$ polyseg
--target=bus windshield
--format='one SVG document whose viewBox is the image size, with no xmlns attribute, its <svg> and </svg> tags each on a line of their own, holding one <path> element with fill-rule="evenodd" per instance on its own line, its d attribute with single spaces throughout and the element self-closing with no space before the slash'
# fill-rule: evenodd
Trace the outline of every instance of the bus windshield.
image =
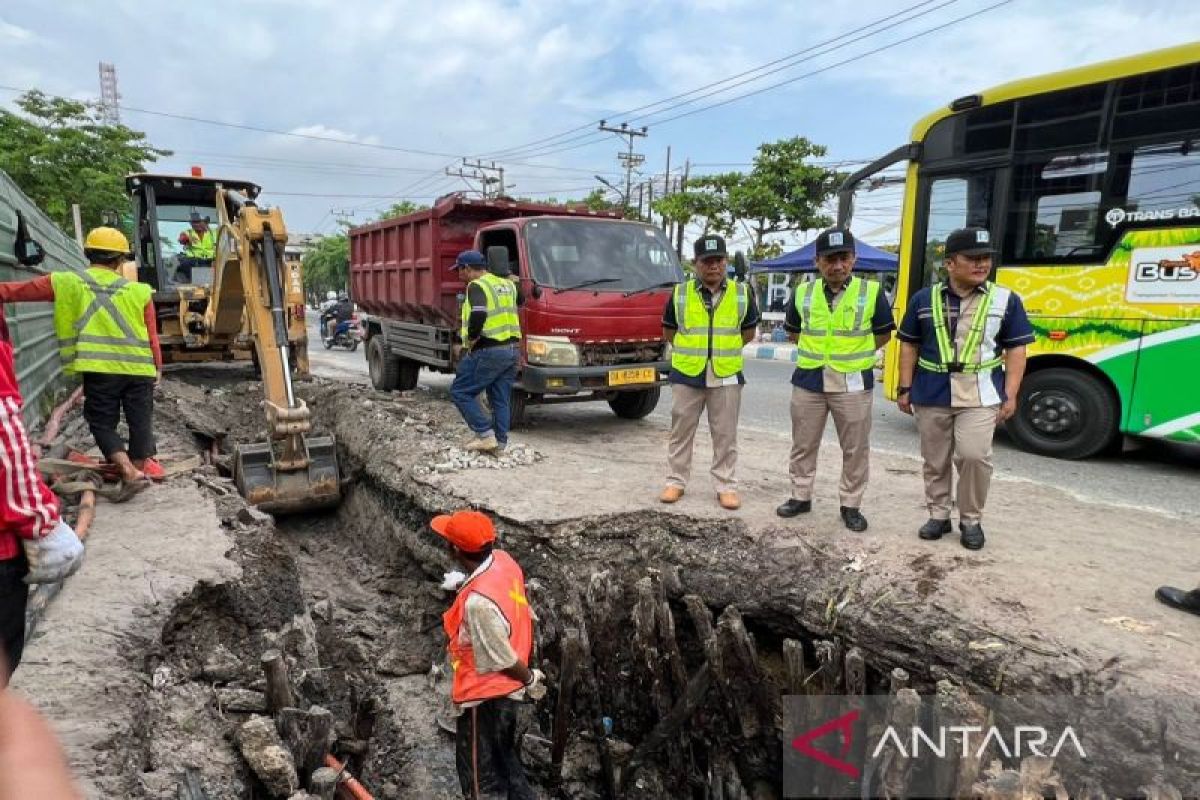
<svg viewBox="0 0 1200 800">
<path fill-rule="evenodd" d="M 576 219 L 537 219 L 526 226 L 525 233 L 533 279 L 540 285 L 561 289 L 577 287 L 600 291 L 633 291 L 682 281 L 681 269 L 676 255 L 662 230 L 650 226 L 615 221 Z"/>
</svg>

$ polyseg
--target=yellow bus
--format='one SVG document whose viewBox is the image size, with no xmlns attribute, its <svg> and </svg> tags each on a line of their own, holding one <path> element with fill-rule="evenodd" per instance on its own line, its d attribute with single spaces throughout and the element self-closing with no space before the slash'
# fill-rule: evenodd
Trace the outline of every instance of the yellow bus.
<svg viewBox="0 0 1200 800">
<path fill-rule="evenodd" d="M 1006 426 L 1018 445 L 1032 452 L 1066 458 L 1085 458 L 1119 446 L 1123 434 L 1186 442 L 1200 442 L 1200 42 L 1015 82 L 957 99 L 916 123 L 910 142 L 851 175 L 839 190 L 839 222 L 850 223 L 856 186 L 883 169 L 907 160 L 896 305 L 902 311 L 916 291 L 938 279 L 945 235 L 963 226 L 987 226 L 998 249 L 994 281 L 1021 294 L 1036 332 L 1016 415 Z M 887 356 L 886 393 L 895 399 L 899 344 L 893 340 Z"/>
</svg>

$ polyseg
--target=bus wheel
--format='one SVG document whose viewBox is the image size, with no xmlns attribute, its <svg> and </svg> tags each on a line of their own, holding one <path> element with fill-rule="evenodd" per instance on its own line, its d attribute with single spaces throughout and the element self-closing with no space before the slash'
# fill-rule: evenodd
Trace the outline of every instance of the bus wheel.
<svg viewBox="0 0 1200 800">
<path fill-rule="evenodd" d="M 1021 388 L 1017 411 L 1007 424 L 1007 429 L 1019 446 L 1033 453 L 1067 459 L 1086 459 L 1109 449 L 1119 437 L 1117 400 L 1102 381 L 1086 372 L 1064 368 L 1051 368 L 1034 372 L 1026 377 Z"/>
</svg>

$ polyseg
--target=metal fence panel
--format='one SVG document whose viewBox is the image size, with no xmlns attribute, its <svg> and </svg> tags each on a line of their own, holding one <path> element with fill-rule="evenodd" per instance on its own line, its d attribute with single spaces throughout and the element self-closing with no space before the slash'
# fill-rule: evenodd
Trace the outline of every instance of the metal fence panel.
<svg viewBox="0 0 1200 800">
<path fill-rule="evenodd" d="M 26 196 L 6 174 L 0 171 L 0 281 L 28 280 L 52 271 L 68 269 L 82 272 L 87 266 L 82 250 L 74 239 L 68 236 Z M 19 303 L 6 306 L 4 310 L 15 352 L 17 374 L 25 405 L 25 423 L 31 427 L 45 419 L 57 398 L 71 381 L 63 374 L 54 331 L 52 305 L 48 303 Z M 17 229 L 17 209 L 25 219 L 29 235 L 40 243 L 46 252 L 45 261 L 36 267 L 25 267 L 16 261 L 14 249 Z"/>
</svg>

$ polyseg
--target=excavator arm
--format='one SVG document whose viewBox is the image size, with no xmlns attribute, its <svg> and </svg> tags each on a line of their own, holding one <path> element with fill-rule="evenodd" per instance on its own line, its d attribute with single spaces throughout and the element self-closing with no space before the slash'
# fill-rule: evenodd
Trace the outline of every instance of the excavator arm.
<svg viewBox="0 0 1200 800">
<path fill-rule="evenodd" d="M 283 253 L 288 234 L 279 208 L 261 209 L 249 201 L 235 208 L 222 201 L 219 205 L 221 227 L 207 322 L 210 330 L 221 331 L 223 327 L 240 327 L 243 310 L 261 371 L 268 433 L 268 441 L 238 445 L 235 455 L 235 478 L 240 492 L 252 504 L 273 513 L 291 513 L 335 506 L 340 502 L 340 482 L 334 438 L 311 436 L 311 413 L 304 401 L 297 397 L 292 382 L 285 287 L 287 279 Z"/>
</svg>

